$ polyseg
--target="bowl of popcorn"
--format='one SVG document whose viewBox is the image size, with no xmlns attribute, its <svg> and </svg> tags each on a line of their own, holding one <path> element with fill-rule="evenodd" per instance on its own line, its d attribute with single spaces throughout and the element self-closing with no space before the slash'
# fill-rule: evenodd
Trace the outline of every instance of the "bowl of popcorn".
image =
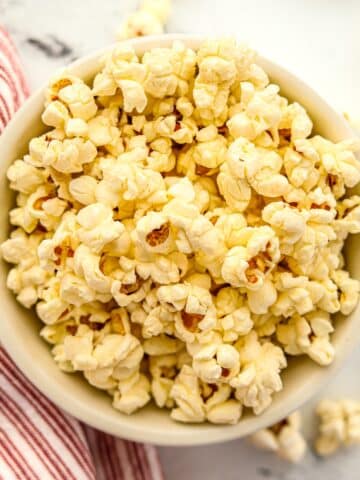
<svg viewBox="0 0 360 480">
<path fill-rule="evenodd" d="M 130 439 L 168 445 L 186 445 L 216 442 L 244 436 L 279 420 L 315 394 L 331 378 L 358 341 L 360 257 L 357 238 L 346 238 L 360 231 L 360 198 L 354 189 L 360 180 L 360 164 L 354 153 L 359 146 L 345 122 L 317 94 L 290 73 L 233 40 L 211 40 L 189 35 L 162 36 L 126 41 L 73 63 L 24 104 L 0 139 L 1 163 L 1 254 L 1 341 L 21 370 L 46 395 L 72 415 L 104 431 Z"/>
</svg>

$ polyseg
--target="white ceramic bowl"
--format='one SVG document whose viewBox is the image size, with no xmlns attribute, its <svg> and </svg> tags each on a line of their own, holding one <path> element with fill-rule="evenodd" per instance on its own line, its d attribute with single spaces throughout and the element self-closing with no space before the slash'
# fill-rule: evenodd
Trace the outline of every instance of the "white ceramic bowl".
<svg viewBox="0 0 360 480">
<path fill-rule="evenodd" d="M 2 312 L 0 324 L 0 340 L 23 373 L 51 400 L 66 411 L 81 420 L 99 429 L 124 438 L 162 445 L 193 445 L 219 442 L 244 436 L 279 420 L 308 400 L 324 386 L 341 366 L 353 347 L 359 343 L 360 321 L 360 306 L 348 317 L 337 321 L 333 340 L 336 350 L 336 359 L 330 367 L 322 368 L 305 358 L 292 359 L 283 376 L 285 389 L 274 397 L 272 405 L 260 417 L 247 413 L 236 426 L 196 425 L 186 425 L 173 422 L 166 411 L 162 411 L 151 405 L 132 416 L 123 415 L 111 407 L 110 397 L 90 386 L 78 375 L 61 373 L 51 356 L 49 346 L 39 337 L 40 323 L 33 313 L 21 308 L 6 287 L 6 278 L 8 266 L 0 262 L 0 303 Z M 29 139 L 45 130 L 40 120 L 44 97 L 44 87 L 31 96 L 17 113 L 0 138 L 0 203 L 2 207 L 0 217 L 0 241 L 6 240 L 9 229 L 7 212 L 13 203 L 13 196 L 9 190 L 6 178 L 6 168 L 17 158 L 26 152 Z M 270 76 L 273 81 L 281 86 L 282 93 L 289 98 L 298 101 L 308 110 L 314 121 L 316 131 L 336 142 L 351 136 L 351 131 L 343 119 L 324 102 L 314 91 L 293 75 L 268 60 L 261 58 L 259 62 Z M 138 39 L 129 41 L 140 54 L 151 48 L 159 46 L 167 47 L 175 40 L 182 40 L 188 47 L 197 48 L 203 38 L 191 35 L 166 35 Z M 87 80 L 94 76 L 99 68 L 99 59 L 106 49 L 76 61 L 68 67 L 68 71 Z M 352 238 L 347 245 L 348 268 L 353 276 L 360 279 L 360 251 L 358 239 Z"/>
</svg>

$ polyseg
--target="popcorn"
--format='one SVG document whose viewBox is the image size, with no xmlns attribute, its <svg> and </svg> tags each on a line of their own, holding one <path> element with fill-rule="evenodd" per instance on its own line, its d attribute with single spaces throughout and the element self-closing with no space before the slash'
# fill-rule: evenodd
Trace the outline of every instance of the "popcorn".
<svg viewBox="0 0 360 480">
<path fill-rule="evenodd" d="M 345 140 L 334 145 L 329 141 L 319 136 L 313 137 L 312 142 L 319 153 L 322 165 L 328 175 L 339 176 L 344 182 L 345 186 L 350 188 L 355 186 L 360 180 L 360 168 L 359 163 L 353 152 L 359 150 L 359 140 Z"/>
<path fill-rule="evenodd" d="M 235 389 L 235 398 L 241 402 L 244 406 L 251 407 L 256 415 L 262 413 L 271 403 L 273 394 L 281 390 L 282 386 L 280 375 L 280 371 L 285 368 L 287 363 L 283 351 L 272 343 L 267 341 L 260 343 L 256 333 L 252 331 L 245 337 L 239 340 L 236 345 L 241 353 L 241 364 L 240 373 L 230 381 L 230 385 Z"/>
<path fill-rule="evenodd" d="M 153 378 L 151 385 L 151 391 L 157 406 L 161 407 L 171 408 L 175 405 L 170 396 L 170 393 L 174 383 L 174 379 L 178 372 L 178 361 L 176 355 L 172 354 L 173 355 L 163 355 L 150 357 L 149 362 L 149 366 L 150 372 Z"/>
<path fill-rule="evenodd" d="M 211 170 L 220 166 L 224 160 L 227 151 L 226 146 L 227 143 L 225 138 L 217 133 L 217 128 L 209 126 L 199 131 L 197 135 L 198 144 L 194 147 L 193 158 L 195 163 L 201 167 Z"/>
<path fill-rule="evenodd" d="M 264 79 L 264 88 L 259 91 L 255 89 L 253 84 L 248 82 L 240 82 L 241 89 L 244 94 L 240 99 L 240 104 L 234 106 L 230 111 L 230 119 L 227 123 L 230 133 L 235 138 L 243 137 L 252 140 L 266 132 L 274 132 L 275 139 L 283 113 L 282 109 L 283 105 L 282 99 L 278 96 L 279 88 L 275 85 L 267 85 L 269 79 Z"/>
<path fill-rule="evenodd" d="M 113 280 L 111 287 L 111 293 L 113 297 L 119 306 L 125 307 L 134 302 L 140 302 L 145 298 L 147 293 L 150 288 L 149 282 L 145 282 L 132 270 L 125 272 L 129 274 L 127 275 L 125 274 L 122 280 Z"/>
<path fill-rule="evenodd" d="M 280 343 L 284 344 L 286 353 L 293 355 L 306 354 L 316 362 L 322 365 L 328 365 L 334 360 L 334 350 L 330 342 L 329 334 L 334 330 L 328 314 L 325 312 L 320 311 L 309 313 L 306 317 L 294 316 L 285 324 L 279 324 L 277 328 L 277 337 Z"/>
<path fill-rule="evenodd" d="M 45 230 L 54 230 L 59 223 L 60 218 L 64 213 L 68 206 L 67 202 L 55 196 L 55 194 L 51 187 L 50 187 L 44 185 L 40 187 L 28 197 L 23 208 L 24 219 L 28 217 L 36 220 L 35 224 L 31 223 L 29 226 L 33 230 L 39 222 Z"/>
<path fill-rule="evenodd" d="M 143 345 L 145 353 L 151 356 L 158 355 L 167 355 L 175 353 L 182 349 L 182 344 L 175 338 L 163 335 L 157 337 L 153 337 L 144 341 Z"/>
<path fill-rule="evenodd" d="M 97 292 L 102 293 L 110 293 L 111 287 L 111 280 L 102 273 L 100 266 L 100 256 L 93 254 L 91 250 L 86 245 L 82 244 L 76 249 L 74 256 L 74 270 L 77 275 L 84 277 L 88 286 Z"/>
<path fill-rule="evenodd" d="M 250 289 L 247 295 L 248 299 L 248 304 L 250 311 L 256 314 L 264 314 L 268 312 L 270 307 L 276 302 L 277 296 L 276 288 L 271 280 L 265 280 L 263 285 L 259 289 L 252 291 Z"/>
<path fill-rule="evenodd" d="M 147 11 L 138 11 L 128 16 L 126 20 L 117 33 L 117 38 L 120 40 L 136 37 L 150 35 L 155 35 L 163 33 L 163 27 L 161 22 L 151 13 Z"/>
<path fill-rule="evenodd" d="M 22 160 L 16 160 L 9 168 L 7 172 L 7 176 L 10 182 L 10 188 L 15 190 L 27 194 L 31 194 L 41 185 L 46 182 L 46 177 L 44 173 L 40 170 Z"/>
<path fill-rule="evenodd" d="M 178 421 L 188 423 L 197 423 L 205 421 L 205 409 L 202 397 L 200 391 L 199 381 L 195 373 L 191 367 L 184 365 L 176 378 L 170 393 L 171 398 L 173 398 L 176 404 L 176 408 L 171 411 L 171 418 Z"/>
<path fill-rule="evenodd" d="M 238 351 L 231 345 L 221 343 L 221 337 L 217 341 L 215 336 L 213 336 L 208 344 L 190 344 L 188 350 L 193 359 L 192 365 L 195 373 L 203 382 L 208 383 L 224 382 L 228 383 L 230 379 L 237 375 L 239 373 L 240 365 L 240 357 Z"/>
<path fill-rule="evenodd" d="M 114 95 L 117 87 L 121 90 L 123 96 L 124 112 L 130 112 L 135 109 L 139 113 L 143 112 L 147 104 L 147 100 L 142 83 L 146 74 L 146 69 L 139 61 L 134 51 L 131 47 L 124 45 L 120 43 L 108 57 L 106 63 L 105 68 L 100 77 L 94 79 L 94 84 L 93 93 L 99 95 Z"/>
<path fill-rule="evenodd" d="M 334 227 L 338 232 L 346 235 L 348 233 L 358 233 L 360 230 L 360 196 L 353 196 L 349 198 L 346 198 L 342 201 L 337 203 L 338 217 L 334 222 Z"/>
<path fill-rule="evenodd" d="M 101 165 L 103 179 L 98 184 L 95 194 L 98 202 L 105 204 L 118 209 L 120 214 L 125 210 L 125 218 L 132 216 L 134 207 L 142 208 L 146 211 L 150 205 L 160 205 L 166 202 L 166 194 L 164 181 L 160 173 L 145 168 L 134 162 L 122 161 L 124 155 L 120 155 L 116 162 L 112 159 L 107 159 Z M 130 203 L 131 207 L 130 216 L 126 210 Z M 145 152 L 144 158 L 147 156 Z M 134 202 L 131 206 L 130 202 Z"/>
<path fill-rule="evenodd" d="M 83 119 L 77 118 L 70 118 L 66 123 L 65 128 L 65 132 L 68 137 L 87 137 L 88 135 L 88 124 Z"/>
<path fill-rule="evenodd" d="M 194 186 L 195 192 L 195 198 L 194 202 L 202 214 L 206 214 L 208 212 L 213 210 L 224 206 L 224 201 L 220 196 L 218 191 L 217 186 L 213 179 L 208 177 L 200 177 L 196 182 Z"/>
<path fill-rule="evenodd" d="M 301 425 L 301 416 L 299 411 L 296 411 L 281 421 L 268 428 L 258 431 L 250 436 L 250 440 L 253 445 L 261 449 L 267 450 L 276 453 L 279 457 L 292 463 L 297 463 L 302 460 L 306 452 L 307 444 L 300 431 Z"/>
<path fill-rule="evenodd" d="M 134 367 L 139 365 L 143 355 L 143 350 L 138 340 L 133 336 L 129 334 L 122 335 L 114 334 L 110 334 L 105 336 L 102 342 L 96 345 L 93 352 L 93 356 L 97 362 L 98 367 L 103 368 L 112 367 L 132 369 Z"/>
<path fill-rule="evenodd" d="M 77 221 L 79 225 L 77 232 L 79 240 L 86 245 L 96 253 L 97 253 L 107 244 L 117 239 L 123 233 L 124 229 L 123 225 L 119 222 L 113 220 L 112 210 L 108 207 L 100 203 L 94 203 L 81 209 L 77 215 Z"/>
<path fill-rule="evenodd" d="M 244 143 L 243 148 L 244 152 L 243 155 L 245 166 L 245 172 L 247 180 L 253 189 L 259 194 L 268 197 L 277 197 L 285 194 L 288 190 L 289 186 L 287 178 L 280 173 L 282 166 L 282 159 L 280 155 L 273 151 L 261 150 L 255 151 L 251 144 Z"/>
<path fill-rule="evenodd" d="M 295 143 L 295 149 L 288 147 L 285 152 L 284 159 L 284 166 L 288 179 L 293 186 L 297 188 L 302 188 L 306 191 L 309 191 L 319 183 L 321 175 L 320 171 L 316 166 L 319 162 L 319 155 L 316 149 L 311 144 L 309 140 L 297 140 Z"/>
<path fill-rule="evenodd" d="M 360 403 L 352 399 L 330 400 L 325 399 L 320 402 L 317 407 L 316 412 L 319 417 L 320 422 L 318 435 L 315 441 L 315 449 L 318 454 L 322 456 L 327 456 L 332 454 L 338 450 L 341 446 L 348 446 L 360 443 Z"/>
<path fill-rule="evenodd" d="M 66 86 L 60 90 L 58 94 L 60 101 L 68 107 L 73 117 L 81 119 L 87 121 L 96 115 L 97 107 L 91 90 L 88 86 L 81 82 L 77 82 L 70 85 Z"/>
<path fill-rule="evenodd" d="M 263 286 L 265 279 L 265 275 L 271 271 L 280 258 L 279 245 L 279 241 L 274 232 L 270 227 L 265 226 L 256 228 L 245 228 L 243 231 L 243 237 L 240 242 L 245 246 L 235 246 L 228 251 L 225 256 L 221 272 L 223 279 L 235 287 L 245 287 L 254 290 L 258 289 Z"/>
<path fill-rule="evenodd" d="M 172 143 L 170 139 L 162 138 L 158 138 L 151 142 L 150 146 L 151 150 L 150 156 L 147 159 L 147 165 L 152 169 L 156 171 L 163 172 L 169 172 L 173 170 L 175 166 L 176 160 L 175 156 L 172 151 Z"/>
<path fill-rule="evenodd" d="M 34 234 L 28 237 L 20 228 L 12 232 L 10 239 L 6 240 L 1 246 L 1 253 L 3 257 L 7 262 L 17 265 L 10 270 L 7 279 L 7 287 L 17 295 L 17 299 L 24 307 L 31 308 L 39 299 L 38 291 L 39 287 L 46 281 L 48 277 L 46 272 L 40 267 L 36 252 L 37 247 L 42 239 L 43 235 L 39 234 Z"/>
<path fill-rule="evenodd" d="M 161 333 L 172 334 L 175 332 L 173 327 L 175 314 L 163 306 L 158 306 L 154 308 L 147 314 L 145 320 L 144 318 L 142 333 L 145 339 L 150 337 L 160 335 Z"/>
<path fill-rule="evenodd" d="M 235 310 L 243 305 L 243 299 L 238 289 L 229 287 L 225 287 L 220 289 L 216 295 L 215 300 L 215 305 L 219 318 L 229 314 L 232 314 Z"/>
<path fill-rule="evenodd" d="M 202 45 L 198 52 L 198 61 L 199 73 L 195 81 L 193 92 L 194 99 L 197 110 L 197 114 L 199 121 L 206 125 L 213 123 L 217 126 L 221 125 L 225 122 L 228 112 L 227 104 L 230 92 L 230 88 L 235 82 L 237 78 L 245 75 L 249 65 L 253 60 L 250 55 L 246 55 L 246 50 L 236 45 L 234 41 L 230 40 L 225 40 L 218 42 L 209 40 Z"/>
<path fill-rule="evenodd" d="M 262 210 L 262 219 L 272 227 L 276 232 L 281 240 L 281 243 L 293 244 L 300 240 L 304 234 L 306 223 L 306 218 L 297 210 L 284 202 L 271 202 Z"/>
<path fill-rule="evenodd" d="M 242 407 L 240 403 L 233 399 L 230 399 L 231 389 L 228 385 L 222 385 L 218 388 L 216 385 L 215 392 L 205 401 L 206 417 L 208 421 L 214 424 L 236 424 L 240 419 L 242 412 Z"/>
<path fill-rule="evenodd" d="M 142 277 L 146 279 L 152 279 L 155 283 L 167 284 L 179 281 L 181 274 L 181 266 L 178 265 L 177 261 L 173 261 L 172 256 L 168 258 L 162 255 L 158 255 L 150 262 L 142 263 L 138 265 L 137 270 Z M 186 257 L 183 257 L 186 263 Z"/>
<path fill-rule="evenodd" d="M 112 143 L 119 135 L 119 131 L 116 127 L 111 125 L 111 120 L 104 115 L 98 115 L 90 120 L 88 123 L 88 136 L 90 140 L 97 147 L 104 146 Z"/>
<path fill-rule="evenodd" d="M 129 386 L 125 384 L 125 389 L 123 386 L 120 392 L 115 392 L 113 402 L 113 407 L 118 410 L 129 415 L 131 414 L 140 408 L 144 407 L 150 400 L 150 385 L 148 380 L 145 375 L 140 374 L 138 380 L 133 385 Z"/>
<path fill-rule="evenodd" d="M 313 125 L 312 122 L 304 108 L 296 102 L 295 102 L 287 106 L 284 118 L 280 125 L 281 128 L 290 128 L 291 132 L 291 140 L 295 143 L 299 140 L 306 139 L 311 133 Z"/>
<path fill-rule="evenodd" d="M 171 230 L 171 226 L 166 217 L 156 212 L 150 212 L 140 219 L 137 223 L 134 235 L 134 241 L 139 244 L 139 248 L 143 248 L 150 253 L 161 253 L 166 254 L 171 252 L 175 247 L 172 239 Z"/>
<path fill-rule="evenodd" d="M 312 121 L 302 106 L 281 96 L 279 86 L 272 84 L 251 50 L 227 39 L 206 41 L 196 51 L 176 41 L 167 48 L 155 48 L 138 55 L 128 42 L 120 42 L 106 55 L 96 76 L 89 84 L 64 72 L 52 80 L 47 91 L 42 119 L 48 131 L 30 141 L 28 152 L 8 168 L 9 187 L 15 191 L 15 204 L 8 214 L 13 230 L 0 247 L 2 257 L 11 265 L 6 284 L 25 308 L 34 307 L 44 325 L 39 334 L 52 346 L 53 359 L 64 372 L 80 372 L 88 383 L 111 395 L 113 407 L 128 415 L 142 408 L 153 398 L 157 406 L 171 410 L 170 417 L 181 422 L 237 424 L 246 406 L 258 415 L 270 406 L 274 395 L 282 389 L 282 372 L 286 366 L 286 355 L 306 355 L 319 365 L 328 366 L 336 356 L 331 337 L 336 326 L 332 314 L 350 315 L 358 304 L 359 283 L 348 274 L 342 252 L 347 235 L 360 232 L 360 196 L 344 194 L 360 181 L 360 166 L 354 154 L 359 144 L 351 139 L 336 144 L 312 134 Z M 162 31 L 169 13 L 170 0 L 142 0 L 139 11 L 128 16 L 118 35 L 123 39 Z M 304 449 L 296 415 L 258 435 L 259 442 L 293 462 L 299 459 Z M 319 442 L 324 451 L 335 442 L 326 437 Z M 350 435 L 356 438 L 356 414 Z"/>
<path fill-rule="evenodd" d="M 60 291 L 59 291 L 61 299 L 66 302 L 78 306 L 97 300 L 97 299 L 106 301 L 110 300 L 111 296 L 106 296 L 98 295 L 96 291 L 89 286 L 84 279 L 75 275 L 71 273 L 65 273 L 62 277 L 60 283 Z"/>
<path fill-rule="evenodd" d="M 69 335 L 64 338 L 63 346 L 64 358 L 71 363 L 74 370 L 91 370 L 97 368 L 97 362 L 93 355 L 93 332 L 87 328 L 79 328 L 75 336 Z"/>
<path fill-rule="evenodd" d="M 46 125 L 51 126 L 57 128 L 64 128 L 64 126 L 69 120 L 70 114 L 69 116 L 69 111 L 66 106 L 62 102 L 58 100 L 54 100 L 49 103 L 46 107 L 42 115 L 41 119 Z"/>
<path fill-rule="evenodd" d="M 158 289 L 157 294 L 160 303 L 171 306 L 181 314 L 175 317 L 175 327 L 178 337 L 185 342 L 191 342 L 195 340 L 196 335 L 202 331 L 207 331 L 214 327 L 216 323 L 216 317 L 215 310 L 210 293 L 205 289 L 193 285 L 181 284 L 174 284 L 176 285 L 163 286 Z"/>
<path fill-rule="evenodd" d="M 313 290 L 310 289 L 318 284 L 311 284 L 305 276 L 295 276 L 288 272 L 281 272 L 281 273 L 274 275 L 277 289 L 280 293 L 279 293 L 276 301 L 271 308 L 271 311 L 274 315 L 279 316 L 290 317 L 296 313 L 302 315 L 312 311 L 316 302 L 320 300 L 325 291 Z"/>
<path fill-rule="evenodd" d="M 341 292 L 339 300 L 340 302 L 340 311 L 345 315 L 349 315 L 355 308 L 358 302 L 360 286 L 358 281 L 350 278 L 349 273 L 343 270 L 339 270 L 332 273 L 332 278 L 335 283 L 338 287 Z"/>
<path fill-rule="evenodd" d="M 111 368 L 98 368 L 94 370 L 84 370 L 84 376 L 89 383 L 93 386 L 99 389 L 108 391 L 116 388 L 118 382 L 112 377 L 113 369 Z"/>
<path fill-rule="evenodd" d="M 70 181 L 69 186 L 69 190 L 74 199 L 80 203 L 84 205 L 88 205 L 92 204 L 96 202 L 96 196 L 95 194 L 97 185 L 97 181 L 92 177 L 87 175 L 83 175 Z"/>
<path fill-rule="evenodd" d="M 56 140 L 51 140 L 46 149 L 43 155 L 42 160 L 44 166 L 52 167 L 59 172 L 67 174 L 82 172 L 84 164 L 90 163 L 95 159 L 96 153 L 96 148 L 93 143 L 88 140 L 84 140 L 80 138 L 75 138 L 73 139 L 65 139 L 64 141 Z"/>
<path fill-rule="evenodd" d="M 221 318 L 220 321 L 221 328 L 223 329 L 223 337 L 224 341 L 228 341 L 232 342 L 237 340 L 240 336 L 247 335 L 251 330 L 253 326 L 253 320 L 252 322 L 250 311 L 248 307 L 244 306 L 237 309 L 233 311 L 229 314 Z"/>
<path fill-rule="evenodd" d="M 231 144 L 228 150 L 226 161 L 221 165 L 220 172 L 217 178 L 217 182 L 220 192 L 224 197 L 228 205 L 235 210 L 241 212 L 245 210 L 249 203 L 251 195 L 251 189 L 245 175 L 245 166 L 241 157 L 242 147 L 242 142 L 238 140 Z"/>
<path fill-rule="evenodd" d="M 65 72 L 61 72 L 61 73 L 52 78 L 46 92 L 46 106 L 52 101 L 56 101 L 59 97 L 58 96 L 62 89 L 68 86 L 75 84 L 83 84 L 83 81 L 79 78 L 75 76 L 69 75 Z"/>
<path fill-rule="evenodd" d="M 186 94 L 188 90 L 188 82 L 193 76 L 195 70 L 196 56 L 192 50 L 187 48 L 180 42 L 174 42 L 172 49 L 158 48 L 144 54 L 143 59 L 143 64 L 147 67 L 148 73 L 144 83 L 145 91 L 149 94 L 156 98 L 162 98 L 173 95 L 177 92 L 182 96 Z"/>
</svg>

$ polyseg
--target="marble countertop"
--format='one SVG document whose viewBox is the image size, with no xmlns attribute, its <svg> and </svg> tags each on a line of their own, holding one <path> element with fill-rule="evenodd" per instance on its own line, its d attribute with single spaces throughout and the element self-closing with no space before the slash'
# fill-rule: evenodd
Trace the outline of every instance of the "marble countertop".
<svg viewBox="0 0 360 480">
<path fill-rule="evenodd" d="M 189 32 L 234 35 L 258 49 L 260 53 L 276 61 L 300 76 L 322 94 L 327 101 L 340 111 L 345 111 L 360 119 L 360 0 L 272 0 L 173 0 L 174 11 L 166 29 L 170 32 Z M 20 52 L 32 89 L 45 83 L 56 69 L 79 57 L 114 41 L 114 33 L 124 14 L 136 8 L 137 0 L 75 0 L 0 0 L 0 20 L 10 31 Z M 160 452 L 167 480 L 179 480 L 185 478 L 192 480 L 267 480 L 356 480 L 360 468 L 360 450 L 351 449 L 326 460 L 322 460 L 309 452 L 303 462 L 297 466 L 288 465 L 269 454 L 254 450 L 244 439 L 219 445 L 191 448 L 161 448 Z M 322 394 L 336 397 L 350 395 L 360 398 L 360 383 L 357 366 L 360 362 L 360 351 L 354 352 L 340 374 Z M 316 403 L 315 399 L 305 407 L 305 428 L 308 438 L 312 436 L 314 421 L 312 407 Z"/>
</svg>

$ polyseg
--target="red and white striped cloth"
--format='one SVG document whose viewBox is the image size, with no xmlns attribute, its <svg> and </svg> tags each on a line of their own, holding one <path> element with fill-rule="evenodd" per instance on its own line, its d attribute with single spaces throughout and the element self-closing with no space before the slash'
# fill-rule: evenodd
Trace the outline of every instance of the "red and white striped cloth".
<svg viewBox="0 0 360 480">
<path fill-rule="evenodd" d="M 162 480 L 163 476 L 156 449 L 152 446 L 122 440 L 96 430 L 83 424 L 64 413 L 38 391 L 20 372 L 3 349 L 0 346 L 0 480 Z M 28 88 L 14 45 L 6 32 L 0 26 L 0 133 L 28 94 Z"/>
</svg>

